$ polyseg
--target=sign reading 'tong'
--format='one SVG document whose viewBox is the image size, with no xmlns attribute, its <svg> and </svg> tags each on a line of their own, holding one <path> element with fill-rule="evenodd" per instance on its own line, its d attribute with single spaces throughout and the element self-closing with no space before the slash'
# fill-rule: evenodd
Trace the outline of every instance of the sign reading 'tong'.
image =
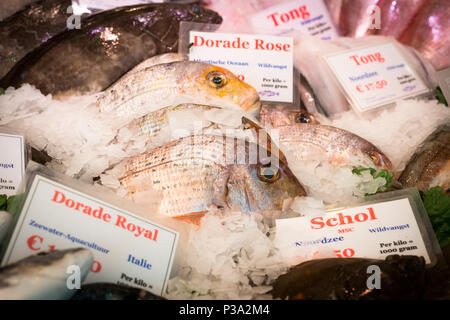
<svg viewBox="0 0 450 320">
<path fill-rule="evenodd" d="M 33 182 L 2 261 L 2 265 L 13 263 L 21 259 L 41 251 L 79 247 L 85 247 L 91 250 L 94 256 L 94 262 L 84 283 L 104 282 L 122 284 L 141 288 L 161 296 L 166 287 L 173 261 L 178 239 L 178 233 L 113 206 L 100 200 L 39 175 L 35 175 Z"/>
<path fill-rule="evenodd" d="M 299 30 L 303 33 L 318 37 L 324 40 L 330 40 L 338 37 L 338 34 L 331 20 L 330 16 L 326 7 L 322 0 L 297 0 L 283 3 L 266 9 L 257 13 L 251 17 L 251 22 L 255 30 L 271 31 L 272 34 L 281 35 L 295 30 Z"/>
<path fill-rule="evenodd" d="M 362 112 L 374 109 L 394 102 L 398 100 L 424 93 L 429 90 L 404 57 L 394 43 L 389 42 L 384 44 L 350 50 L 326 56 L 325 59 L 338 80 L 353 106 L 357 111 Z"/>
</svg>

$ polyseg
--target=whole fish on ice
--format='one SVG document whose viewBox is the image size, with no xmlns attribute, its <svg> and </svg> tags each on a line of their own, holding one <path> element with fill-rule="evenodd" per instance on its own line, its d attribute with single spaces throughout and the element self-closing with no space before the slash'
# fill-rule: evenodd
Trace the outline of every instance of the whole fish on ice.
<svg viewBox="0 0 450 320">
<path fill-rule="evenodd" d="M 195 104 L 234 110 L 242 113 L 259 111 L 260 104 L 258 95 L 255 89 L 239 79 L 229 71 L 223 68 L 199 62 L 183 61 L 179 61 L 166 64 L 160 64 L 135 72 L 126 75 L 102 94 L 97 101 L 97 106 L 102 113 L 112 113 L 120 116 L 120 120 L 126 124 L 133 120 L 137 119 L 157 110 L 167 107 L 185 104 Z"/>
<path fill-rule="evenodd" d="M 355 159 L 359 158 L 360 164 L 382 169 L 392 170 L 392 165 L 389 159 L 375 146 L 366 140 L 350 132 L 330 126 L 304 123 L 290 125 L 277 127 L 279 134 L 279 139 L 283 149 L 292 154 L 299 160 L 305 160 L 323 158 L 333 165 L 340 166 L 356 165 Z"/>
<path fill-rule="evenodd" d="M 243 140 L 223 136 L 205 135 L 198 135 L 183 138 L 123 162 L 113 169 L 114 173 L 119 179 L 121 184 L 135 202 L 145 204 L 147 190 L 157 190 L 162 192 L 162 201 L 158 210 L 160 214 L 195 222 L 212 207 L 229 208 L 237 206 L 244 212 L 267 211 L 281 209 L 284 199 L 305 195 L 303 188 L 287 167 L 282 156 L 278 157 L 263 147 Z"/>
<path fill-rule="evenodd" d="M 99 13 L 83 20 L 80 30 L 68 30 L 51 39 L 43 45 L 26 56 L 0 81 L 0 86 L 4 88 L 11 86 L 17 87 L 26 82 L 36 86 L 43 93 L 61 97 L 71 95 L 83 95 L 103 91 L 128 71 L 146 59 L 158 54 L 178 51 L 179 21 L 188 21 L 202 23 L 221 23 L 221 16 L 196 4 L 147 4 L 145 5 L 119 8 Z"/>
<path fill-rule="evenodd" d="M 172 141 L 170 134 L 166 139 L 155 145 L 141 133 L 140 126 L 134 126 L 139 134 L 133 136 L 134 131 L 129 129 L 129 125 L 142 123 L 148 130 L 152 126 L 159 128 L 165 127 L 172 122 L 161 119 L 159 123 L 145 125 L 146 120 L 166 115 L 180 114 L 183 109 L 188 108 L 196 114 L 200 113 L 217 116 L 223 112 L 232 115 L 225 119 L 233 118 L 242 122 L 242 116 L 247 112 L 259 112 L 259 97 L 256 90 L 222 68 L 197 62 L 188 61 L 156 65 L 125 76 L 108 90 L 95 97 L 89 97 L 87 104 L 73 104 L 53 100 L 48 97 L 43 97 L 41 103 L 33 109 L 32 115 L 26 101 L 19 106 L 7 105 L 8 94 L 0 96 L 0 100 L 5 102 L 4 108 L 0 108 L 0 119 L 2 128 L 20 128 L 31 146 L 40 151 L 44 151 L 56 162 L 61 171 L 70 176 L 75 176 L 89 182 L 107 169 L 125 158 L 137 155 L 147 150 L 146 144 L 152 148 Z M 54 106 L 59 107 L 58 121 L 48 121 L 49 117 L 55 117 Z M 13 95 L 28 90 L 24 87 L 17 90 L 11 90 Z M 188 112 L 186 117 L 176 116 L 185 123 L 190 120 Z M 60 141 L 61 132 L 64 132 L 64 143 Z M 201 107 L 187 107 L 185 105 L 196 105 Z M 190 126 L 195 126 L 195 118 Z"/>
<path fill-rule="evenodd" d="M 15 263 L 0 268 L 0 300 L 45 300 L 68 299 L 75 293 L 75 290 L 69 289 L 67 285 L 67 279 L 69 275 L 67 271 L 68 266 L 77 265 L 80 269 L 80 281 L 84 280 L 88 273 L 93 261 L 92 253 L 88 249 L 80 248 L 75 249 L 59 250 L 46 253 L 40 253 L 21 260 Z"/>
<path fill-rule="evenodd" d="M 360 167 L 392 170 L 391 162 L 376 146 L 364 139 L 350 132 L 330 126 L 313 123 L 320 119 L 316 116 L 310 116 L 303 111 L 290 111 L 277 108 L 263 108 L 261 115 L 262 124 L 272 137 L 276 136 L 276 140 L 280 149 L 286 157 L 289 167 L 310 196 L 320 199 L 327 203 L 344 202 L 349 202 L 368 193 L 374 193 L 387 182 L 381 178 L 373 179 L 370 175 L 359 178 L 352 173 L 352 169 Z"/>
</svg>

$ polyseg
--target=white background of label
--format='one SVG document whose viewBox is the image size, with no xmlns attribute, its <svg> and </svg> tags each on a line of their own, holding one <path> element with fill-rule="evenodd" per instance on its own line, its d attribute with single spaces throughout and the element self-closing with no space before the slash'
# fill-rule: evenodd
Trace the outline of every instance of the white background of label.
<svg viewBox="0 0 450 320">
<path fill-rule="evenodd" d="M 297 0 L 270 7 L 251 16 L 251 22 L 254 30 L 258 33 L 258 30 L 273 31 L 273 34 L 280 35 L 285 34 L 294 30 L 298 30 L 306 34 L 312 35 L 317 29 L 311 30 L 308 30 L 309 27 L 315 26 L 319 23 L 324 25 L 320 26 L 317 30 L 323 30 L 329 27 L 329 29 L 316 35 L 315 36 L 325 40 L 329 40 L 339 37 L 335 27 L 332 22 L 328 11 L 322 0 Z M 300 18 L 294 20 L 292 19 L 285 23 L 281 21 L 281 13 L 286 13 L 305 5 L 310 14 L 309 18 L 304 20 Z M 276 12 L 280 13 L 275 18 L 279 25 L 277 27 L 272 18 L 268 16 Z M 301 24 L 307 21 L 313 20 L 322 15 L 322 18 L 303 25 Z"/>
<path fill-rule="evenodd" d="M 293 263 L 315 258 L 336 257 L 334 250 L 344 250 L 351 247 L 355 252 L 354 257 L 381 259 L 393 254 L 423 256 L 427 263 L 431 262 L 408 198 L 366 205 L 348 209 L 328 212 L 323 217 L 324 223 L 328 218 L 336 217 L 338 213 L 352 216 L 361 212 L 368 213 L 367 208 L 373 208 L 377 220 L 348 224 L 332 227 L 326 226 L 321 229 L 311 229 L 311 221 L 315 216 L 302 217 L 276 220 L 276 231 L 275 244 L 286 258 Z M 326 238 L 332 238 L 344 236 L 343 241 L 333 242 L 325 244 L 316 244 L 305 246 L 296 246 L 297 241 L 311 241 Z M 369 229 L 398 226 L 409 224 L 409 228 L 401 230 L 393 230 L 371 233 Z M 388 243 L 399 240 L 406 241 L 407 245 L 385 247 L 381 248 L 379 243 Z M 417 250 L 399 252 L 398 248 L 407 246 L 416 246 Z M 381 249 L 397 248 L 397 252 L 386 253 L 382 254 Z M 354 227 L 354 232 L 340 233 L 337 230 Z"/>
<path fill-rule="evenodd" d="M 155 224 L 93 198 L 82 193 L 40 176 L 36 175 L 25 204 L 1 265 L 9 264 L 41 251 L 48 251 L 48 245 L 55 245 L 55 249 L 65 249 L 84 246 L 68 239 L 29 225 L 32 218 L 38 223 L 65 233 L 88 242 L 95 242 L 98 246 L 111 250 L 108 254 L 86 247 L 94 254 L 94 260 L 101 262 L 102 268 L 97 274 L 90 271 L 84 283 L 105 282 L 116 283 L 120 281 L 129 285 L 145 289 L 161 296 L 169 278 L 178 239 L 178 233 Z M 63 191 L 66 197 L 90 206 L 94 209 L 100 206 L 112 217 L 110 223 L 106 222 L 52 201 L 55 190 Z M 114 225 L 116 221 L 116 214 L 126 217 L 127 221 L 150 230 L 158 229 L 157 242 L 141 236 L 137 238 L 132 233 Z M 27 245 L 27 239 L 33 235 L 38 235 L 45 239 L 42 244 L 42 250 L 32 251 Z M 152 266 L 151 270 L 145 269 L 127 261 L 129 253 L 138 258 L 145 258 Z M 152 285 L 154 289 L 144 288 L 120 279 L 122 272 L 130 277 L 141 279 L 148 285 Z"/>
<path fill-rule="evenodd" d="M 407 97 L 414 96 L 428 91 L 428 89 L 422 81 L 408 64 L 408 63 L 393 43 L 388 43 L 380 45 L 372 46 L 364 48 L 351 50 L 326 56 L 326 60 L 355 107 L 360 111 L 365 111 L 385 105 Z M 380 52 L 385 61 L 384 63 L 374 62 L 357 66 L 353 59 L 348 58 L 353 55 L 364 56 L 375 53 Z M 389 85 L 380 90 L 373 90 L 360 93 L 355 87 L 360 84 L 374 83 L 385 79 Z M 397 77 L 408 74 L 414 75 L 416 81 L 401 85 Z M 377 76 L 355 81 L 351 81 L 348 77 L 356 77 L 365 73 L 369 73 L 378 72 Z M 391 70 L 387 70 L 387 67 L 405 64 L 405 67 Z M 406 92 L 403 90 L 409 86 L 415 86 L 414 90 Z"/>
<path fill-rule="evenodd" d="M 24 140 L 23 136 L 4 134 L 0 134 L 0 163 L 5 164 L 13 164 L 13 168 L 6 168 L 0 167 L 0 178 L 6 180 L 6 183 L 0 182 L 0 194 L 14 195 L 17 193 L 17 189 L 23 178 L 25 170 L 25 153 Z M 11 187 L 11 186 L 15 188 L 15 190 L 4 189 L 4 187 Z"/>
<path fill-rule="evenodd" d="M 266 101 L 285 102 L 292 103 L 293 99 L 293 51 L 294 47 L 292 38 L 286 37 L 267 36 L 257 35 L 231 34 L 202 32 L 190 31 L 190 43 L 194 43 L 194 36 L 198 35 L 206 39 L 235 41 L 239 36 L 241 42 L 248 41 L 250 44 L 249 49 L 219 48 L 202 46 L 203 47 L 196 47 L 192 46 L 190 49 L 189 60 L 194 61 L 222 61 L 226 64 L 217 64 L 219 66 L 229 70 L 236 75 L 242 75 L 245 77 L 244 81 L 254 87 L 260 95 L 262 101 Z M 269 42 L 276 43 L 289 44 L 291 49 L 290 52 L 254 50 L 255 39 L 262 39 L 265 43 Z M 262 87 L 264 77 L 270 79 L 275 78 L 280 79 L 287 88 L 278 89 Z M 286 69 L 269 68 L 259 67 L 257 63 L 265 63 L 273 65 L 285 65 Z M 228 61 L 248 63 L 248 66 L 239 66 L 227 64 Z M 272 96 L 261 93 L 267 90 L 278 93 Z"/>
</svg>

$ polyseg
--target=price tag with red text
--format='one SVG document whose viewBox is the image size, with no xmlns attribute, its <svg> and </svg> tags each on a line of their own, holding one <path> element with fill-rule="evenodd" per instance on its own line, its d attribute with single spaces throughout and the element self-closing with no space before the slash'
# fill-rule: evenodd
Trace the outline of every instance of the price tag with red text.
<svg viewBox="0 0 450 320">
<path fill-rule="evenodd" d="M 384 44 L 346 51 L 335 54 L 327 55 L 325 59 L 336 77 L 354 108 L 359 112 L 363 112 L 387 105 L 404 98 L 415 96 L 427 92 L 429 90 L 417 73 L 409 64 L 395 44 L 391 42 Z"/>
<path fill-rule="evenodd" d="M 394 254 L 423 256 L 428 264 L 431 260 L 428 243 L 420 232 L 424 229 L 420 227 L 408 198 L 404 198 L 391 201 L 381 202 L 340 210 L 328 211 L 325 215 L 315 216 L 309 216 L 276 220 L 276 231 L 275 244 L 286 258 L 294 263 L 316 258 L 329 258 L 333 257 L 346 258 L 357 257 L 381 259 Z"/>
<path fill-rule="evenodd" d="M 276 5 L 259 12 L 251 17 L 251 22 L 255 30 L 271 30 L 273 34 L 280 35 L 296 30 L 300 31 L 303 33 L 318 37 L 324 40 L 330 40 L 338 37 L 338 34 L 325 5 L 322 0 L 296 0 Z"/>
<path fill-rule="evenodd" d="M 191 31 L 189 39 L 191 46 L 189 52 L 189 60 L 203 62 L 219 66 L 229 70 L 241 79 L 255 88 L 263 101 L 285 102 L 289 103 L 293 103 L 293 39 L 289 37 L 284 37 L 242 34 L 232 34 Z"/>
<path fill-rule="evenodd" d="M 2 266 L 12 263 L 39 252 L 44 251 L 82 247 L 90 249 L 94 257 L 94 262 L 84 283 L 107 282 L 137 287 L 161 295 L 167 284 L 175 253 L 178 239 L 178 233 L 115 207 L 83 193 L 36 174 L 33 182 L 2 261 Z"/>
<path fill-rule="evenodd" d="M 25 173 L 25 168 L 26 158 L 24 137 L 22 136 L 0 133 L 0 194 L 15 195 Z"/>
</svg>

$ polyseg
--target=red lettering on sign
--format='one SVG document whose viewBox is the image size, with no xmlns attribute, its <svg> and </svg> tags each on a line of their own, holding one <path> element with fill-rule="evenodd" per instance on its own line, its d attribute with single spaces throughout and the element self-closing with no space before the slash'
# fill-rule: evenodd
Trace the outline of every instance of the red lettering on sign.
<svg viewBox="0 0 450 320">
<path fill-rule="evenodd" d="M 337 217 L 330 217 L 324 221 L 324 217 L 316 217 L 311 220 L 311 229 L 321 229 L 326 226 L 333 227 L 343 225 L 352 224 L 356 222 L 362 223 L 363 222 L 377 220 L 373 208 L 367 208 L 368 213 L 358 213 L 353 216 L 349 215 L 345 215 L 342 213 L 338 213 Z M 353 228 L 349 229 L 344 229 L 345 231 L 338 230 L 340 233 L 345 232 L 349 232 L 353 231 Z"/>
<path fill-rule="evenodd" d="M 385 62 L 385 59 L 382 57 L 380 52 L 377 52 L 377 53 L 366 55 L 368 56 L 362 56 L 360 57 L 357 55 L 350 56 L 349 59 L 353 59 L 357 66 L 359 66 L 362 64 L 367 64 L 376 62 L 383 63 Z"/>
<path fill-rule="evenodd" d="M 42 248 L 41 247 L 36 245 L 39 243 L 41 244 L 43 243 L 43 239 L 42 237 L 37 235 L 33 235 L 27 239 L 27 245 L 29 248 L 30 249 L 34 251 L 38 251 Z"/>
<path fill-rule="evenodd" d="M 99 273 L 101 271 L 102 267 L 100 263 L 101 262 L 95 261 L 94 261 L 90 269 L 91 272 L 95 273 Z"/>
<path fill-rule="evenodd" d="M 281 22 L 285 24 L 292 20 L 302 19 L 303 20 L 309 19 L 311 15 L 310 14 L 307 8 L 305 5 L 298 8 L 293 9 L 286 12 L 281 13 L 275 12 L 267 16 L 266 18 L 272 22 L 273 22 L 274 26 L 277 27 L 279 26 Z M 279 19 L 276 18 L 279 16 Z"/>
</svg>

